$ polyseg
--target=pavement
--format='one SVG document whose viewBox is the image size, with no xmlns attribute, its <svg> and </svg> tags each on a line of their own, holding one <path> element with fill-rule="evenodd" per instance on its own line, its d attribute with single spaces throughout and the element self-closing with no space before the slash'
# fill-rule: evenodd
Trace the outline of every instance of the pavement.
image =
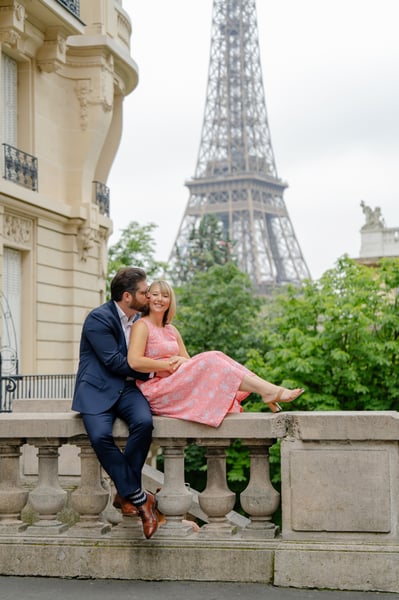
<svg viewBox="0 0 399 600">
<path fill-rule="evenodd" d="M 317 590 L 306 590 L 290 588 L 278 588 L 267 584 L 203 582 L 156 582 L 116 580 L 94 580 L 66 579 L 35 577 L 10 577 L 0 577 L 0 600 L 7 600 L 156 600 L 315 600 L 399 600 L 399 595 L 395 593 Z"/>
</svg>

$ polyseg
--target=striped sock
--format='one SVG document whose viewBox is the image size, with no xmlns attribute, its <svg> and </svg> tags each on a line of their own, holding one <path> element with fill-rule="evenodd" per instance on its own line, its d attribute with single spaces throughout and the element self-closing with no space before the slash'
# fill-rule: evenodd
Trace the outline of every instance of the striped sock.
<svg viewBox="0 0 399 600">
<path fill-rule="evenodd" d="M 142 489 L 140 488 L 130 495 L 129 494 L 129 499 L 132 503 L 132 504 L 136 506 L 140 506 L 146 502 L 147 498 L 146 492 Z"/>
</svg>

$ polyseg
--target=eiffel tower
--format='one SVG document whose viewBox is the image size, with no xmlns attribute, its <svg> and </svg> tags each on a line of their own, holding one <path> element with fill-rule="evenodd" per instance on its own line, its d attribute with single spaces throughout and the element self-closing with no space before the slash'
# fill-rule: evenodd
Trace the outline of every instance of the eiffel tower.
<svg viewBox="0 0 399 600">
<path fill-rule="evenodd" d="M 190 195 L 170 258 L 172 265 L 178 255 L 181 261 L 187 252 L 190 234 L 204 215 L 215 215 L 222 226 L 226 236 L 233 244 L 233 253 L 239 267 L 248 274 L 258 293 L 267 295 L 273 287 L 288 283 L 297 283 L 310 275 L 292 226 L 283 197 L 287 185 L 278 177 L 269 129 L 261 68 L 256 11 L 256 0 L 213 0 L 212 35 L 205 112 L 198 158 L 194 177 L 186 182 Z"/>
</svg>

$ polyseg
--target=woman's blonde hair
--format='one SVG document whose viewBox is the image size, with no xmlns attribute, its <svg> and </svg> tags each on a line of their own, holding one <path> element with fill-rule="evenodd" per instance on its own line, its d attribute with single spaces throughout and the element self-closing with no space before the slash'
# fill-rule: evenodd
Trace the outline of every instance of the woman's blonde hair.
<svg viewBox="0 0 399 600">
<path fill-rule="evenodd" d="M 148 289 L 149 293 L 156 286 L 158 286 L 161 294 L 167 294 L 170 299 L 170 304 L 168 310 L 164 312 L 163 321 L 163 326 L 171 322 L 176 313 L 176 297 L 173 289 L 167 281 L 163 280 L 154 280 L 150 285 Z M 146 310 L 148 315 L 149 309 Z"/>
</svg>

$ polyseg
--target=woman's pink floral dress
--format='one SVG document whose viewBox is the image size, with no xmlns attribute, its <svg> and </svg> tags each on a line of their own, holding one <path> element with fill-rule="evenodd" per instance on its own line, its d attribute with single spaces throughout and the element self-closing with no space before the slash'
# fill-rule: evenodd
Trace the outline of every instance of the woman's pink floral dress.
<svg viewBox="0 0 399 600">
<path fill-rule="evenodd" d="M 233 413 L 243 412 L 240 404 L 250 393 L 237 391 L 245 374 L 252 375 L 250 371 L 220 351 L 207 351 L 193 357 L 179 367 L 176 372 L 166 377 L 155 377 L 144 382 L 137 381 L 137 385 L 148 400 L 153 414 L 193 421 L 216 427 L 220 425 L 227 413 Z M 171 324 L 163 327 L 157 327 L 146 318 L 142 318 L 150 330 L 144 355 L 153 359 L 164 359 L 178 354 L 178 345 L 174 328 Z"/>
</svg>

